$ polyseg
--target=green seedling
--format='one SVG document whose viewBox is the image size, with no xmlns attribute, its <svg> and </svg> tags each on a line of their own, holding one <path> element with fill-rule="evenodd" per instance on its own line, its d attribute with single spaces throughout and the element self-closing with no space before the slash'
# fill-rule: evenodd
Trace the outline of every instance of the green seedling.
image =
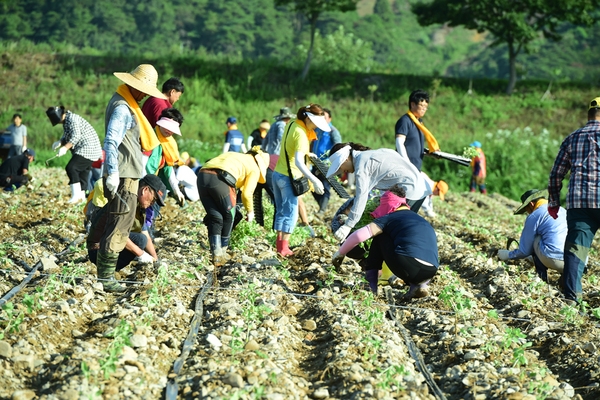
<svg viewBox="0 0 600 400">
<path fill-rule="evenodd" d="M 402 365 L 392 365 L 387 368 L 383 370 L 379 370 L 380 374 L 379 381 L 376 386 L 384 390 L 392 390 L 392 386 L 395 386 L 394 392 L 398 392 L 405 389 L 402 385 L 400 377 L 409 375 L 408 373 Z"/>
<path fill-rule="evenodd" d="M 119 324 L 106 336 L 114 338 L 108 346 L 105 352 L 105 357 L 100 362 L 100 368 L 103 373 L 105 379 L 109 379 L 110 375 L 115 372 L 118 358 L 122 352 L 125 345 L 131 345 L 130 339 L 132 334 L 132 327 L 127 321 L 121 320 Z"/>
</svg>

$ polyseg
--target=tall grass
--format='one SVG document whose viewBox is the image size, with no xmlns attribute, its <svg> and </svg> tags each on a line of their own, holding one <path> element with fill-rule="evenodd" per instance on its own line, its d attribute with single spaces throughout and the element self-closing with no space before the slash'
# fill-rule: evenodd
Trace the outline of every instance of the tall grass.
<svg viewBox="0 0 600 400">
<path fill-rule="evenodd" d="M 551 96 L 543 96 L 548 82 L 536 81 L 520 81 L 517 93 L 510 97 L 503 95 L 506 82 L 501 80 L 473 80 L 470 94 L 468 79 L 375 73 L 368 74 L 326 70 L 314 68 L 306 81 L 299 80 L 301 65 L 286 65 L 270 60 L 244 60 L 205 55 L 201 58 L 188 55 L 168 57 L 76 54 L 69 48 L 61 50 L 27 44 L 0 43 L 2 70 L 0 84 L 10 96 L 0 103 L 0 127 L 9 126 L 13 112 L 21 112 L 29 131 L 29 142 L 39 153 L 39 160 L 51 156 L 50 145 L 62 135 L 61 126 L 52 127 L 45 114 L 46 107 L 61 104 L 87 119 L 103 139 L 105 105 L 120 82 L 111 73 L 117 71 L 127 71 L 144 62 L 153 63 L 159 72 L 159 87 L 169 76 L 178 76 L 187 87 L 176 107 L 185 115 L 179 147 L 203 161 L 215 155 L 222 144 L 226 118 L 231 115 L 238 117 L 240 130 L 247 135 L 265 118 L 271 120 L 281 107 L 287 106 L 295 110 L 312 101 L 332 109 L 334 125 L 340 130 L 344 141 L 355 141 L 374 148 L 394 146 L 394 127 L 398 118 L 406 112 L 408 93 L 417 88 L 428 90 L 431 96 L 430 108 L 424 119 L 426 126 L 434 133 L 443 151 L 459 154 L 474 140 L 482 141 L 488 160 L 488 184 L 490 192 L 500 192 L 516 199 L 525 189 L 544 186 L 561 138 L 586 123 L 586 103 L 600 93 L 597 87 L 581 83 L 555 84 Z M 434 179 L 444 179 L 451 183 L 451 190 L 467 190 L 470 169 L 439 160 L 426 160 L 424 170 Z M 56 165 L 64 165 L 67 156 L 56 160 Z"/>
</svg>

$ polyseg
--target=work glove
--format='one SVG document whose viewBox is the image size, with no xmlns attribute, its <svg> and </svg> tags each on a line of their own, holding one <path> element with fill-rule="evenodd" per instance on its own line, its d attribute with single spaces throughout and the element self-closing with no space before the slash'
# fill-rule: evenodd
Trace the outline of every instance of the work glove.
<svg viewBox="0 0 600 400">
<path fill-rule="evenodd" d="M 503 249 L 500 250 L 499 249 L 497 255 L 500 260 L 505 261 L 509 260 L 509 250 Z"/>
<path fill-rule="evenodd" d="M 334 234 L 335 238 L 339 240 L 341 242 L 346 238 L 349 233 L 351 229 L 352 228 L 346 225 L 342 225 Z"/>
<path fill-rule="evenodd" d="M 253 222 L 254 220 L 254 212 L 248 212 L 246 216 L 247 223 L 248 222 Z"/>
<path fill-rule="evenodd" d="M 558 214 L 560 207 L 561 206 L 549 206 L 548 209 L 548 213 L 553 219 L 557 219 L 558 218 Z"/>
<path fill-rule="evenodd" d="M 142 264 L 150 264 L 154 263 L 155 260 L 154 259 L 150 254 L 144 251 L 142 255 L 136 257 L 136 261 Z"/>
<path fill-rule="evenodd" d="M 324 187 L 321 181 L 317 179 L 313 179 L 315 180 L 311 180 L 311 181 L 313 184 L 314 193 L 320 195 L 324 194 Z"/>
<path fill-rule="evenodd" d="M 62 143 L 61 142 L 60 140 L 55 142 L 52 145 L 52 150 L 54 151 L 60 147 Z"/>
<path fill-rule="evenodd" d="M 63 156 L 67 153 L 68 149 L 67 148 L 63 146 L 64 147 L 60 147 L 58 151 L 58 157 L 62 157 Z"/>
<path fill-rule="evenodd" d="M 365 278 L 368 282 L 371 290 L 374 294 L 377 294 L 377 290 L 379 274 L 379 270 L 375 269 L 371 270 L 367 270 L 365 273 Z"/>
<path fill-rule="evenodd" d="M 118 171 L 117 173 L 113 173 L 107 176 L 106 181 L 106 187 L 113 196 L 117 191 L 117 189 L 119 185 L 119 180 L 120 182 Z"/>
<path fill-rule="evenodd" d="M 343 261 L 345 257 L 345 255 L 342 255 L 338 252 L 340 251 L 336 251 L 332 257 L 332 264 L 337 268 L 340 266 Z"/>
</svg>

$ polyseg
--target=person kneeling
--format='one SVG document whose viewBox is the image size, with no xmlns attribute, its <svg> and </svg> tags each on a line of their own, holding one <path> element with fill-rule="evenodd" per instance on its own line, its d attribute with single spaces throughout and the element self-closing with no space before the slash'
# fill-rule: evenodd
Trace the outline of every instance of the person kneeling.
<svg viewBox="0 0 600 400">
<path fill-rule="evenodd" d="M 148 231 L 147 215 L 146 210 L 150 208 L 155 201 L 164 206 L 164 195 L 166 191 L 166 187 L 156 175 L 147 175 L 141 179 L 137 195 L 137 204 L 136 217 L 124 250 L 119 253 L 115 270 L 119 271 L 135 260 L 140 263 L 147 264 L 152 263 L 158 260 L 154 245 Z M 97 265 L 99 278 L 104 278 L 103 265 L 99 265 L 97 257 L 101 239 L 107 222 L 108 212 L 108 207 L 104 206 L 93 214 L 87 242 L 88 255 L 91 262 Z M 125 290 L 118 283 L 104 282 L 105 290 L 113 288 L 117 289 L 109 291 L 121 291 Z"/>
<path fill-rule="evenodd" d="M 377 294 L 378 275 L 384 261 L 394 274 L 410 285 L 409 291 L 404 295 L 404 299 L 420 298 L 428 295 L 427 286 L 430 280 L 436 273 L 439 265 L 438 256 L 437 240 L 433 227 L 422 217 L 411 211 L 406 201 L 404 188 L 396 184 L 382 196 L 380 204 L 372 214 L 376 219 L 369 224 L 351 234 L 332 257 L 333 266 L 339 266 L 348 252 L 357 245 L 369 239 L 373 238 L 364 267 L 366 271 L 365 275 L 372 291 Z"/>
</svg>

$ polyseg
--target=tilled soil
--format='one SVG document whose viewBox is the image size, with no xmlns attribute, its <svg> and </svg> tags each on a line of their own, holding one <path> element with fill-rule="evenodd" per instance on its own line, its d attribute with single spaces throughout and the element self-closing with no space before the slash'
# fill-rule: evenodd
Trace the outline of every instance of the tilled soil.
<svg viewBox="0 0 600 400">
<path fill-rule="evenodd" d="M 230 252 L 233 259 L 215 272 L 210 262 L 203 208 L 198 202 L 182 209 L 170 198 L 157 225 L 156 242 L 161 262 L 151 265 L 131 265 L 116 275 L 129 287 L 124 295 L 105 294 L 85 251 L 82 206 L 68 206 L 68 187 L 62 169 L 40 169 L 32 188 L 0 196 L 0 295 L 5 296 L 27 276 L 27 270 L 43 262 L 29 283 L 4 304 L 0 320 L 0 399 L 146 398 L 225 399 L 372 399 L 537 399 L 600 398 L 599 373 L 600 285 L 597 247 L 593 249 L 583 284 L 586 306 L 579 309 L 566 306 L 560 299 L 556 275 L 550 275 L 550 285 L 541 281 L 528 261 L 503 263 L 494 256 L 510 237 L 518 239 L 524 217 L 511 215 L 518 203 L 501 196 L 449 192 L 444 203 L 435 198 L 437 217 L 430 220 L 438 235 L 441 268 L 430 284 L 430 296 L 409 301 L 401 299 L 406 287 L 399 279 L 384 287 L 375 298 L 367 290 L 358 263 L 348 258 L 337 271 L 329 262 L 337 246 L 328 229 L 329 219 L 342 200 L 333 198 L 326 221 L 312 220 L 318 237 L 301 241 L 288 261 L 276 257 L 272 233 L 244 222 L 236 229 L 251 235 L 242 245 L 239 234 Z M 317 205 L 307 197 L 308 214 L 314 214 Z M 67 254 L 55 256 L 67 248 Z"/>
</svg>

